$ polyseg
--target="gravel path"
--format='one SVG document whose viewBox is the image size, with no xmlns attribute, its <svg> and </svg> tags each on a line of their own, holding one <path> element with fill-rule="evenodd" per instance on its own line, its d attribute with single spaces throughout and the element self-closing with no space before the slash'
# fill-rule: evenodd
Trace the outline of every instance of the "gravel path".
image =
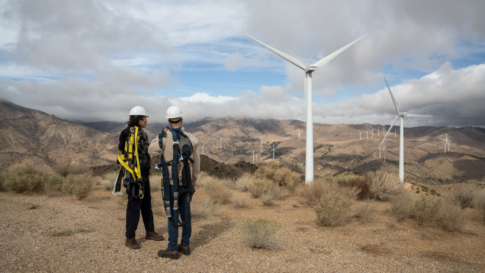
<svg viewBox="0 0 485 273">
<path fill-rule="evenodd" d="M 178 260 L 161 259 L 157 255 L 158 250 L 166 248 L 168 242 L 145 241 L 143 224 L 141 220 L 136 237 L 143 247 L 138 250 L 131 250 L 124 246 L 125 209 L 109 193 L 98 188 L 93 196 L 85 201 L 77 201 L 70 197 L 49 198 L 45 196 L 31 196 L 0 192 L 0 267 L 2 272 L 125 272 L 135 270 L 139 272 L 229 272 L 438 272 L 485 272 L 485 228 L 470 221 L 464 233 L 451 233 L 432 228 L 420 228 L 411 223 L 396 223 L 386 214 L 388 204 L 379 202 L 374 221 L 364 224 L 354 220 L 346 226 L 333 228 L 320 228 L 315 223 L 315 215 L 312 209 L 302 205 L 293 197 L 273 207 L 263 207 L 258 200 L 249 199 L 249 194 L 234 192 L 234 196 L 247 198 L 251 204 L 249 208 L 236 210 L 230 205 L 222 206 L 216 218 L 207 220 L 194 220 L 192 243 L 193 253 Z M 281 228 L 278 232 L 282 248 L 273 251 L 248 248 L 242 244 L 238 230 L 238 221 L 249 218 L 259 218 L 277 221 Z M 155 228 L 167 237 L 166 218 L 162 215 L 155 215 Z M 59 232 L 67 229 L 75 232 L 69 236 L 52 236 L 52 232 Z M 206 199 L 202 189 L 195 194 L 195 202 Z M 157 193 L 151 203 L 155 204 L 160 197 Z"/>
</svg>

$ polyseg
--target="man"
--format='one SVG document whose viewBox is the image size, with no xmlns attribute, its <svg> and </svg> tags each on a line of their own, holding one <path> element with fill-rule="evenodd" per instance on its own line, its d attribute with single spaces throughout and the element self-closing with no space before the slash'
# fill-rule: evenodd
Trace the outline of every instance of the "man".
<svg viewBox="0 0 485 273">
<path fill-rule="evenodd" d="M 127 188 L 128 201 L 126 213 L 126 240 L 125 244 L 128 248 L 135 249 L 141 248 L 135 238 L 135 234 L 139 222 L 140 212 L 145 226 L 146 234 L 145 239 L 159 241 L 164 240 L 163 236 L 155 232 L 154 227 L 153 214 L 151 206 L 150 183 L 149 179 L 150 159 L 148 152 L 148 148 L 149 142 L 146 134 L 143 130 L 146 126 L 148 117 L 144 108 L 140 106 L 136 106 L 131 110 L 127 128 L 122 131 L 120 135 L 118 149 L 120 155 L 118 161 L 120 164 L 128 160 L 128 145 L 130 145 L 130 136 L 136 131 L 138 131 L 137 142 L 137 148 L 138 152 L 134 169 L 125 164 L 126 168 L 130 169 L 136 177 L 137 173 L 142 177 L 133 178 L 133 182 L 141 178 L 141 182 L 144 190 L 144 195 L 142 199 L 137 196 L 133 196 L 133 191 L 128 189 L 135 186 L 124 183 Z M 127 178 L 131 177 L 127 169 L 126 174 Z M 136 166 L 139 161 L 140 166 Z"/>
<path fill-rule="evenodd" d="M 190 174 L 193 186 L 195 188 L 200 168 L 200 156 L 198 150 L 199 143 L 195 136 L 186 132 L 182 126 L 183 122 L 183 115 L 181 109 L 177 106 L 172 106 L 168 108 L 166 117 L 171 128 L 179 130 L 188 137 L 192 145 L 192 154 L 190 157 L 193 162 L 190 166 Z M 168 221 L 168 227 L 169 241 L 167 249 L 158 251 L 158 256 L 167 258 L 176 259 L 181 258 L 181 253 L 185 255 L 190 255 L 190 240 L 192 229 L 190 221 L 182 227 L 182 235 L 181 244 L 177 246 L 178 234 L 178 228 Z M 173 158 L 173 136 L 170 131 L 162 137 L 162 149 L 160 149 L 159 138 L 155 138 L 151 143 L 149 147 L 149 153 L 152 157 L 156 156 L 160 157 L 161 152 L 166 161 L 171 161 Z M 182 179 L 180 179 L 178 184 L 179 186 L 179 194 L 180 198 L 178 204 L 178 210 L 171 209 L 171 217 L 178 225 L 178 213 L 180 213 L 181 220 L 186 221 L 188 210 L 187 195 L 188 188 L 182 185 Z M 170 176 L 169 183 L 170 183 L 169 190 L 173 194 L 173 180 Z M 182 172 L 183 163 L 178 162 L 178 172 Z M 168 164 L 168 168 L 170 175 L 172 172 L 172 164 Z"/>
</svg>

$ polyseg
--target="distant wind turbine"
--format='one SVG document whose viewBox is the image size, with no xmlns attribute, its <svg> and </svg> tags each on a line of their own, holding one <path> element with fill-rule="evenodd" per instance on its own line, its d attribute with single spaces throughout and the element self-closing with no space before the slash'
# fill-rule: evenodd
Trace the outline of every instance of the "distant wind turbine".
<svg viewBox="0 0 485 273">
<path fill-rule="evenodd" d="M 368 133 L 369 131 L 367 129 L 367 141 L 368 139 Z"/>
<path fill-rule="evenodd" d="M 365 37 L 367 34 L 361 37 L 340 49 L 320 60 L 313 64 L 311 64 L 305 67 L 299 60 L 260 41 L 246 34 L 245 35 L 273 52 L 301 69 L 305 72 L 304 91 L 305 95 L 307 115 L 306 122 L 306 150 L 305 173 L 305 183 L 311 183 L 314 179 L 314 169 L 313 146 L 313 123 L 312 80 L 312 73 L 318 68 L 327 63 L 361 39 Z"/>
<path fill-rule="evenodd" d="M 362 132 L 360 130 L 359 132 L 360 139 L 361 141 L 361 136 Z"/>
<path fill-rule="evenodd" d="M 393 125 L 394 125 L 398 118 L 400 118 L 400 147 L 399 168 L 399 175 L 400 179 L 404 184 L 404 117 L 434 117 L 430 115 L 422 115 L 412 114 L 405 112 L 400 112 L 398 103 L 397 102 L 394 97 L 385 77 L 384 78 L 387 86 L 397 113 L 397 115 L 389 130 L 386 135 L 386 137 Z"/>
<path fill-rule="evenodd" d="M 255 162 L 255 154 L 253 149 L 253 162 Z"/>
<path fill-rule="evenodd" d="M 222 151 L 222 138 L 220 138 L 220 148 Z"/>
<path fill-rule="evenodd" d="M 379 127 L 377 131 L 378 133 L 378 137 L 380 137 L 379 130 L 380 130 Z"/>
<path fill-rule="evenodd" d="M 273 161 L 275 158 L 275 154 L 274 143 L 273 146 Z"/>
<path fill-rule="evenodd" d="M 204 147 L 205 143 L 203 143 L 202 146 L 202 153 L 204 156 Z"/>
<path fill-rule="evenodd" d="M 300 141 L 300 130 L 298 133 L 298 138 Z"/>
</svg>

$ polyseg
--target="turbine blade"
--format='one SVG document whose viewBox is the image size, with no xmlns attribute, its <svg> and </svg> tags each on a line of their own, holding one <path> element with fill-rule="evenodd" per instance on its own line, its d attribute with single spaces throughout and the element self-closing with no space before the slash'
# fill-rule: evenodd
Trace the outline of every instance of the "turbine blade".
<svg viewBox="0 0 485 273">
<path fill-rule="evenodd" d="M 254 38 L 247 34 L 243 34 L 247 36 L 258 43 L 272 51 L 281 57 L 285 59 L 303 70 L 305 70 L 305 66 L 297 59 L 289 55 L 270 46 Z"/>
<path fill-rule="evenodd" d="M 430 115 L 424 115 L 412 114 L 408 114 L 404 117 L 420 117 L 425 118 L 423 117 L 427 117 L 429 118 L 434 116 Z"/>
<path fill-rule="evenodd" d="M 395 107 L 396 111 L 397 111 L 397 115 L 399 115 L 399 107 L 397 102 L 394 97 L 390 88 L 385 77 L 384 78 L 384 79 L 388 88 L 389 91 Z"/>
<path fill-rule="evenodd" d="M 327 56 L 322 59 L 314 64 L 315 67 L 319 67 L 327 63 L 344 51 L 366 36 L 369 34 L 366 34 L 364 35 L 352 42 L 338 50 Z"/>
<path fill-rule="evenodd" d="M 394 125 L 399 117 L 399 115 L 397 115 L 389 129 L 383 139 L 383 140 L 379 146 L 379 148 L 382 146 L 387 136 Z"/>
</svg>

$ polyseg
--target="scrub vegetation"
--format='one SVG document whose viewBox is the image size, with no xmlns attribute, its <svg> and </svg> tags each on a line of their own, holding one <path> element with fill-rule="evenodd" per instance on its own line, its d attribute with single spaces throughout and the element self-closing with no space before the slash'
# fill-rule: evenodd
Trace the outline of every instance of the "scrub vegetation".
<svg viewBox="0 0 485 273">
<path fill-rule="evenodd" d="M 220 179 L 213 177 L 207 177 L 204 181 L 204 186 L 205 192 L 209 197 L 211 200 L 218 204 L 226 204 L 230 203 L 232 197 L 232 193 L 229 189 L 225 187 L 223 183 Z"/>
<path fill-rule="evenodd" d="M 275 249 L 279 248 L 280 242 L 276 234 L 280 227 L 276 222 L 267 220 L 259 219 L 256 220 L 252 219 L 248 219 L 240 223 L 240 229 L 241 235 L 245 244 L 250 247 L 254 248 Z"/>
<path fill-rule="evenodd" d="M 209 219 L 215 217 L 216 213 L 219 208 L 219 205 L 217 204 L 212 200 L 208 199 L 201 204 L 197 204 L 191 205 L 191 217 L 195 219 Z"/>
<path fill-rule="evenodd" d="M 1 180 L 3 189 L 17 193 L 38 194 L 45 194 L 49 196 L 57 196 L 65 194 L 74 195 L 77 199 L 81 200 L 88 196 L 94 189 L 95 185 L 95 179 L 89 172 L 84 174 L 69 174 L 65 177 L 59 174 L 54 174 L 39 170 L 30 165 L 24 164 L 14 164 L 2 176 Z"/>
</svg>

